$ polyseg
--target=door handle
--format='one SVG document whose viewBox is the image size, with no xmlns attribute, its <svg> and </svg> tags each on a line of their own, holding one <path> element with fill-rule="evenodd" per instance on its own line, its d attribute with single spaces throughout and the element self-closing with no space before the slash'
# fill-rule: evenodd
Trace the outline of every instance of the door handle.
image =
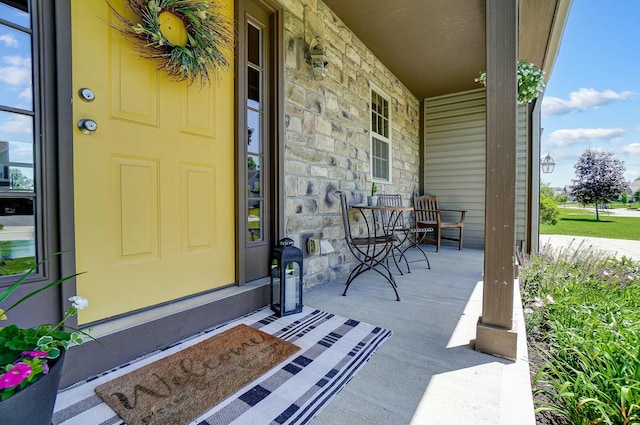
<svg viewBox="0 0 640 425">
<path fill-rule="evenodd" d="M 90 135 L 95 133 L 97 129 L 98 125 L 97 125 L 96 121 L 89 119 L 80 119 L 77 124 L 78 127 L 83 134 Z"/>
</svg>

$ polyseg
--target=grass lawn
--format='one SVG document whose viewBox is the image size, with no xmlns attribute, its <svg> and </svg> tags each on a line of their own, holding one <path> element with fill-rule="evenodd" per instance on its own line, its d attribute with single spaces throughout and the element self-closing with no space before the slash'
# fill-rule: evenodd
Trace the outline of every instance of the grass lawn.
<svg viewBox="0 0 640 425">
<path fill-rule="evenodd" d="M 560 213 L 557 225 L 552 225 L 540 224 L 540 234 L 547 234 L 568 235 L 633 240 L 640 240 L 640 218 L 632 217 L 623 217 L 610 214 L 605 210 L 600 212 L 600 222 L 596 222 L 595 213 L 591 210 L 570 209 L 560 208 Z"/>
</svg>

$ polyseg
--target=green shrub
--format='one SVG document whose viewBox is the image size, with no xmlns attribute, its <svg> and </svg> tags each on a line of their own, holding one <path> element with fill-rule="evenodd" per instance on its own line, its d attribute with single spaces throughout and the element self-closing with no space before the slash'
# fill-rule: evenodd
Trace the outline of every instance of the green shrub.
<svg viewBox="0 0 640 425">
<path fill-rule="evenodd" d="M 540 203 L 540 223 L 545 224 L 556 225 L 558 216 L 560 212 L 556 202 L 550 198 L 545 196 L 541 196 Z"/>
<path fill-rule="evenodd" d="M 519 276 L 529 338 L 539 341 L 542 348 L 537 354 L 545 360 L 545 364 L 539 368 L 533 382 L 536 399 L 548 401 L 536 403 L 537 410 L 551 410 L 577 425 L 602 423 L 611 424 L 640 424 L 640 264 L 624 257 L 619 261 L 604 254 L 581 246 L 554 250 L 545 245 L 539 254 L 526 258 Z"/>
</svg>

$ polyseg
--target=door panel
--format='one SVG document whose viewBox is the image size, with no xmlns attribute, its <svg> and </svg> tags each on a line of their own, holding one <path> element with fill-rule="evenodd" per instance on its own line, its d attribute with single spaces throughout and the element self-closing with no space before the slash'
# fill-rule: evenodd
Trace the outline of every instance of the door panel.
<svg viewBox="0 0 640 425">
<path fill-rule="evenodd" d="M 72 0 L 73 95 L 74 123 L 83 118 L 95 119 L 99 127 L 93 136 L 74 131 L 74 174 L 77 270 L 86 272 L 77 281 L 78 293 L 90 299 L 90 308 L 80 311 L 79 322 L 85 324 L 235 283 L 234 228 L 234 203 L 233 79 L 230 71 L 201 90 L 198 82 L 189 87 L 186 82 L 176 83 L 155 69 L 156 63 L 139 57 L 121 34 L 109 25 L 115 21 L 104 1 Z M 76 92 L 84 86 L 93 90 L 96 98 L 90 102 L 82 101 Z M 122 10 L 122 1 L 111 1 L 117 9 Z"/>
<path fill-rule="evenodd" d="M 113 180 L 110 185 L 112 189 L 111 213 L 114 230 L 112 251 L 114 259 L 120 263 L 148 259 L 159 259 L 159 225 L 160 219 L 158 173 L 158 162 L 151 159 L 136 159 L 115 157 L 111 159 L 113 173 L 111 175 Z"/>
</svg>

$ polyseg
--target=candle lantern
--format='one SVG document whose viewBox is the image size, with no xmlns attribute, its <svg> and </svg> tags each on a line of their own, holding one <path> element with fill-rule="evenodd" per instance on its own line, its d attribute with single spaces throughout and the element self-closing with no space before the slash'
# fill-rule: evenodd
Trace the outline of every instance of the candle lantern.
<svg viewBox="0 0 640 425">
<path fill-rule="evenodd" d="M 289 238 L 285 238 L 279 241 L 279 245 L 273 248 L 271 259 L 271 309 L 280 317 L 301 312 L 303 304 L 302 299 L 303 255 L 301 250 L 293 245 L 293 240 Z"/>
</svg>

